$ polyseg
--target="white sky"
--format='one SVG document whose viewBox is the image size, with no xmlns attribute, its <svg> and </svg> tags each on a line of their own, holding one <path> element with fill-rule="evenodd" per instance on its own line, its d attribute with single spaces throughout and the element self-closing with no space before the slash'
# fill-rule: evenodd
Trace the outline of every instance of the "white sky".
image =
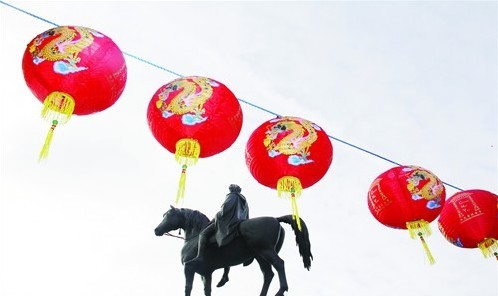
<svg viewBox="0 0 498 296">
<path fill-rule="evenodd" d="M 490 2 L 77 2 L 7 2 L 60 25 L 78 25 L 93 28 L 112 38 L 122 50 L 184 75 L 208 76 L 226 84 L 238 97 L 283 115 L 301 116 L 318 124 L 329 134 L 399 162 L 425 167 L 444 181 L 464 189 L 482 189 L 497 193 L 497 2 Z M 0 256 L 0 296 L 63 295 L 183 295 L 184 279 L 180 260 L 181 240 L 154 236 L 153 231 L 174 199 L 180 169 L 172 156 L 150 134 L 146 121 L 146 106 L 157 88 L 178 77 L 126 56 L 128 79 L 126 89 L 116 104 L 102 113 L 72 118 L 68 124 L 56 130 L 49 159 L 39 165 L 37 157 L 49 125 L 40 119 L 41 105 L 25 85 L 21 67 L 22 55 L 29 41 L 52 25 L 0 4 L 0 137 L 1 141 Z M 299 202 L 300 212 L 309 227 L 314 260 L 310 271 L 304 270 L 290 227 L 280 256 L 285 260 L 290 295 L 384 296 L 467 295 L 497 296 L 498 278 L 496 260 L 483 258 L 477 249 L 460 249 L 446 242 L 432 222 L 433 235 L 427 240 L 437 263 L 430 267 L 419 242 L 411 239 L 406 231 L 389 229 L 377 222 L 367 209 L 366 195 L 372 180 L 394 165 L 334 140 L 334 158 L 330 170 L 320 182 L 305 190 Z M 225 152 L 199 161 L 189 172 L 184 207 L 198 209 L 212 218 L 223 201 L 229 184 L 238 183 L 249 200 L 251 216 L 278 216 L 290 213 L 289 201 L 276 198 L 276 192 L 255 182 L 244 163 L 244 147 L 251 132 L 272 115 L 241 102 L 244 114 L 243 130 L 234 145 Z M 263 280 L 257 265 L 232 268 L 230 280 L 224 288 L 213 288 L 213 295 L 258 295 Z M 195 278 L 193 295 L 203 295 L 200 277 Z M 278 291 L 278 279 L 274 277 L 269 296 Z M 447 186 L 448 198 L 457 191 Z M 217 271 L 213 282 L 222 275 Z"/>
</svg>

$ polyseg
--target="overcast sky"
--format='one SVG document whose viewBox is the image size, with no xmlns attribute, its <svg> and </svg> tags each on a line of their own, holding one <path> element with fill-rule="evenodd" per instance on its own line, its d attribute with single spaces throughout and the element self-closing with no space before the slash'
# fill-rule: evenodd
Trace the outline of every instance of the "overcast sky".
<svg viewBox="0 0 498 296">
<path fill-rule="evenodd" d="M 318 124 L 330 135 L 403 164 L 423 166 L 444 181 L 462 189 L 482 189 L 498 193 L 497 144 L 497 5 L 496 1 L 360 2 L 85 2 L 6 1 L 55 24 L 91 27 L 112 38 L 123 51 L 183 75 L 207 76 L 225 84 L 239 98 L 279 114 L 305 118 Z M 178 77 L 127 55 L 128 81 L 121 98 L 109 109 L 89 116 L 76 116 L 56 130 L 49 158 L 41 164 L 36 161 L 49 125 L 40 118 L 41 105 L 24 83 L 21 62 L 27 43 L 53 25 L 0 3 L 0 178 L 0 294 L 6 296 L 183 295 L 184 279 L 180 256 L 182 240 L 155 236 L 152 232 L 175 197 L 180 168 L 171 154 L 159 145 L 150 132 L 146 120 L 147 105 L 158 88 Z M 285 260 L 290 295 L 345 296 L 425 295 L 497 296 L 498 276 L 496 259 L 484 259 L 478 249 L 460 249 L 446 242 L 433 222 L 433 234 L 427 241 L 437 264 L 430 266 L 419 242 L 411 239 L 406 231 L 387 228 L 376 221 L 367 209 L 367 191 L 374 178 L 395 165 L 333 139 L 334 157 L 330 169 L 320 182 L 305 190 L 299 200 L 300 214 L 308 225 L 314 258 L 310 272 L 303 268 L 290 226 L 284 224 L 287 234 L 280 256 Z M 231 183 L 239 184 L 249 203 L 251 216 L 280 216 L 290 213 L 290 203 L 253 179 L 245 164 L 244 149 L 251 132 L 274 115 L 240 101 L 245 120 L 239 138 L 227 151 L 202 160 L 189 169 L 184 207 L 200 210 L 211 218 L 217 212 Z M 233 267 L 228 284 L 220 289 L 213 287 L 213 295 L 258 295 L 263 281 L 258 265 Z M 193 295 L 203 295 L 200 277 L 195 278 Z M 278 291 L 278 279 L 274 277 L 269 296 Z M 447 198 L 458 191 L 446 185 Z M 214 283 L 222 276 L 219 271 L 214 274 Z"/>
</svg>

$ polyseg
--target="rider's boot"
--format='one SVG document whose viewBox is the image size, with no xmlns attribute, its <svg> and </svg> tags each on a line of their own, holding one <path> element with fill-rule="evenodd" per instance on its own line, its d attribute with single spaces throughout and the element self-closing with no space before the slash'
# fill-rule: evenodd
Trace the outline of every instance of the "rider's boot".
<svg viewBox="0 0 498 296">
<path fill-rule="evenodd" d="M 205 249 L 208 241 L 208 234 L 203 232 L 201 232 L 199 236 L 198 247 L 198 253 L 196 257 L 190 260 L 185 263 L 186 265 L 188 264 L 192 267 L 196 267 L 198 264 L 204 260 Z"/>
</svg>

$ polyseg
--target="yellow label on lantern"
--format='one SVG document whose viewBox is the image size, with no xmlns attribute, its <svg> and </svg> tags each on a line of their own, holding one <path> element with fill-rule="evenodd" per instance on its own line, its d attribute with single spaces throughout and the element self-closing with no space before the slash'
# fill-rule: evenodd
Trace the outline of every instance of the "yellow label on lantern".
<svg viewBox="0 0 498 296">
<path fill-rule="evenodd" d="M 483 212 L 474 200 L 471 193 L 466 193 L 464 192 L 454 197 L 451 201 L 451 203 L 455 208 L 457 212 L 459 219 L 461 223 L 465 222 L 475 217 L 480 216 L 485 214 Z"/>
<path fill-rule="evenodd" d="M 377 178 L 372 184 L 368 193 L 368 198 L 376 215 L 380 213 L 381 211 L 390 205 L 393 201 L 387 196 L 382 192 L 380 184 L 381 179 Z"/>
</svg>

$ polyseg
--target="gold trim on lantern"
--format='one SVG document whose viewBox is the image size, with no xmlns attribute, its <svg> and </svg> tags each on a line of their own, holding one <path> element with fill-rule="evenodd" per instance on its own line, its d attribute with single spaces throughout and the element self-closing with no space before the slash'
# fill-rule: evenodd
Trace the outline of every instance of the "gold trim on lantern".
<svg viewBox="0 0 498 296">
<path fill-rule="evenodd" d="M 494 257 L 498 260 L 498 242 L 496 239 L 492 238 L 488 238 L 478 244 L 478 246 L 482 253 L 485 258 Z"/>
<path fill-rule="evenodd" d="M 197 140 L 188 138 L 184 138 L 177 141 L 176 146 L 175 157 L 176 161 L 182 165 L 193 165 L 197 163 L 200 153 L 200 145 Z"/>
<path fill-rule="evenodd" d="M 49 94 L 45 99 L 43 103 L 43 108 L 41 112 L 41 117 L 50 122 L 53 122 L 53 120 L 57 120 L 58 124 L 63 124 L 67 122 L 70 118 L 73 113 L 75 106 L 75 102 L 73 97 L 67 93 L 55 91 Z"/>
<path fill-rule="evenodd" d="M 277 183 L 277 190 L 279 198 L 282 194 L 283 194 L 290 198 L 290 193 L 294 193 L 296 197 L 300 197 L 302 190 L 302 186 L 300 181 L 298 178 L 291 176 L 285 176 L 281 178 L 280 178 Z"/>
</svg>

